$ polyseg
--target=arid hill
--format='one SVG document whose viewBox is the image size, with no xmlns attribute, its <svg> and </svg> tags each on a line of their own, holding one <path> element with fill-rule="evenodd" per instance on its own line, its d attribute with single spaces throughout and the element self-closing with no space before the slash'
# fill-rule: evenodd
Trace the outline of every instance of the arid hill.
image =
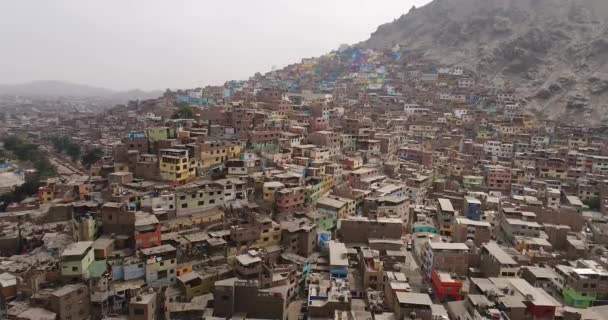
<svg viewBox="0 0 608 320">
<path fill-rule="evenodd" d="M 426 56 L 451 64 L 460 64 L 475 71 L 479 76 L 488 80 L 503 79 L 529 99 L 528 105 L 551 118 L 591 122 L 608 121 L 608 35 L 608 1 L 604 0 L 436 0 L 423 7 L 416 8 L 392 22 L 380 26 L 368 40 L 358 44 L 365 47 L 382 48 L 399 44 L 411 50 L 424 50 Z"/>
</svg>

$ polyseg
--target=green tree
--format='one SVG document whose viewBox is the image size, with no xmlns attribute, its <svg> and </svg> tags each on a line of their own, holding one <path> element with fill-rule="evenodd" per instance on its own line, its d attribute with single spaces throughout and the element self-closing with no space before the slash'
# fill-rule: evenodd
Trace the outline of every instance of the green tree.
<svg viewBox="0 0 608 320">
<path fill-rule="evenodd" d="M 66 153 L 75 163 L 80 157 L 81 153 L 81 149 L 79 145 L 74 143 L 72 143 L 68 145 L 66 149 Z"/>
<path fill-rule="evenodd" d="M 194 107 L 187 104 L 179 104 L 178 107 L 177 111 L 170 117 L 173 119 L 191 119 L 194 117 L 194 113 L 195 109 Z"/>
<path fill-rule="evenodd" d="M 102 158 L 104 154 L 102 150 L 98 148 L 96 148 L 89 151 L 82 156 L 82 163 L 86 168 L 90 168 L 91 165 L 98 161 Z"/>
<path fill-rule="evenodd" d="M 583 201 L 584 204 L 588 206 L 591 210 L 598 211 L 600 210 L 601 206 L 600 198 L 599 197 L 596 197 Z"/>
<path fill-rule="evenodd" d="M 55 175 L 56 171 L 54 167 L 50 162 L 46 154 L 38 148 L 38 146 L 30 143 L 16 136 L 11 136 L 1 140 L 4 142 L 5 148 L 13 153 L 17 159 L 26 162 L 31 163 L 32 165 L 38 172 L 41 177 L 50 177 Z"/>
<path fill-rule="evenodd" d="M 37 181 L 28 181 L 23 184 L 15 188 L 12 192 L 6 193 L 0 196 L 0 211 L 4 212 L 9 204 L 16 202 L 19 202 L 30 196 L 37 194 L 38 190 L 42 185 Z"/>
</svg>

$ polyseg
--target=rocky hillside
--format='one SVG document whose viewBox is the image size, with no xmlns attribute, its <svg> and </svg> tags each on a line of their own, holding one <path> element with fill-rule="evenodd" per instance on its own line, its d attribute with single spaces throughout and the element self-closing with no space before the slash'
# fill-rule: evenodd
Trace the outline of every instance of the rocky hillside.
<svg viewBox="0 0 608 320">
<path fill-rule="evenodd" d="M 608 16 L 608 0 L 435 0 L 424 7 L 411 9 L 409 13 L 390 23 L 380 26 L 370 39 L 360 44 L 365 47 L 382 48 L 399 44 L 413 50 L 424 50 L 426 55 L 446 63 L 460 64 L 477 72 L 479 76 L 487 80 L 504 79 L 529 99 L 529 107 L 543 112 L 550 118 L 593 122 L 608 121 Z"/>
</svg>

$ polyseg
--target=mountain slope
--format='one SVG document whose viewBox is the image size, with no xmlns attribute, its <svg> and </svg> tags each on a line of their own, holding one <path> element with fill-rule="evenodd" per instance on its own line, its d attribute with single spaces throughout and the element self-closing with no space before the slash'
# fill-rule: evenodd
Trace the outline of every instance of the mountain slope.
<svg viewBox="0 0 608 320">
<path fill-rule="evenodd" d="M 426 56 L 450 64 L 460 64 L 477 72 L 477 75 L 488 80 L 503 78 L 518 89 L 521 93 L 530 98 L 529 106 L 545 112 L 547 116 L 557 118 L 565 115 L 598 122 L 608 108 L 608 1 L 604 0 L 436 0 L 423 7 L 411 9 L 409 13 L 392 22 L 381 26 L 360 47 L 382 48 L 399 44 L 411 50 L 423 50 Z"/>
<path fill-rule="evenodd" d="M 156 98 L 162 95 L 162 91 L 157 90 L 148 92 L 140 90 L 133 90 L 121 92 L 103 88 L 66 82 L 50 80 L 52 81 L 36 81 L 19 84 L 10 84 L 0 85 L 0 94 L 5 94 L 29 96 L 66 97 L 98 97 L 123 102 L 127 102 L 128 100 Z"/>
</svg>

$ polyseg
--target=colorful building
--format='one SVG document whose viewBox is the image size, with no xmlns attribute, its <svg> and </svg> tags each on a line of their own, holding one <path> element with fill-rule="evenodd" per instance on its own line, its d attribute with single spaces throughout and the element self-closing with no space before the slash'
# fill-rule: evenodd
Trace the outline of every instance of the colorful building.
<svg viewBox="0 0 608 320">
<path fill-rule="evenodd" d="M 135 231 L 134 235 L 135 243 L 135 249 L 146 248 L 153 247 L 161 245 L 161 226 L 157 218 L 153 214 L 142 212 L 135 212 Z"/>
<path fill-rule="evenodd" d="M 151 142 L 164 141 L 162 140 L 174 139 L 176 136 L 176 131 L 174 128 L 166 127 L 151 127 L 147 128 L 147 136 L 149 141 Z"/>
<path fill-rule="evenodd" d="M 88 271 L 89 267 L 94 260 L 94 251 L 92 247 L 94 241 L 80 241 L 72 244 L 65 249 L 61 255 L 61 258 L 59 264 L 61 275 L 68 277 L 80 277 Z"/>
<path fill-rule="evenodd" d="M 463 281 L 453 277 L 450 273 L 434 270 L 432 276 L 432 284 L 435 292 L 439 301 L 443 302 L 450 301 L 458 301 L 462 300 L 461 289 L 462 291 Z"/>
<path fill-rule="evenodd" d="M 159 163 L 161 179 L 165 181 L 169 181 L 179 185 L 187 183 L 191 178 L 195 176 L 194 168 L 191 168 L 189 159 L 188 150 L 176 149 L 163 149 L 159 151 L 160 153 L 160 159 Z"/>
</svg>

